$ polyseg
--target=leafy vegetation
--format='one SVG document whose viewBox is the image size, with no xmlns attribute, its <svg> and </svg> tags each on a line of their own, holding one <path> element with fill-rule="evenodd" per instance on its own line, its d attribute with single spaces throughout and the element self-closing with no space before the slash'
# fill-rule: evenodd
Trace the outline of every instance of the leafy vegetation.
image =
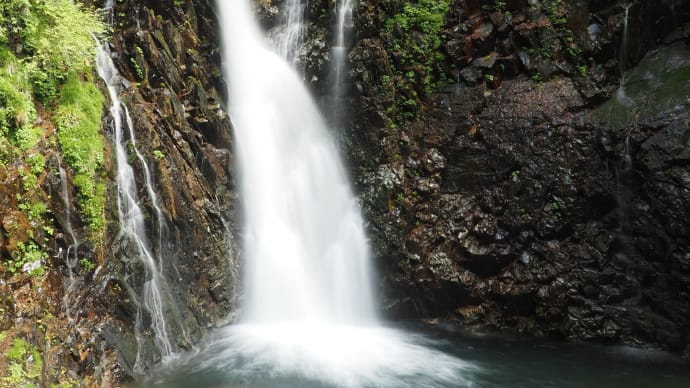
<svg viewBox="0 0 690 388">
<path fill-rule="evenodd" d="M 91 34 L 102 34 L 105 30 L 105 25 L 91 12 L 86 11 L 80 3 L 69 0 L 35 1 L 25 0 L 13 0 L 0 3 L 0 45 L 6 45 L 16 54 L 22 57 L 22 64 L 30 82 L 34 94 L 44 103 L 50 102 L 56 95 L 57 88 L 64 79 L 64 75 L 71 71 L 84 71 L 90 69 L 94 57 L 95 43 Z"/>
<path fill-rule="evenodd" d="M 88 218 L 92 231 L 101 231 L 104 226 L 103 216 L 105 187 L 103 183 L 99 181 L 97 173 L 103 164 L 103 141 L 100 131 L 100 122 L 104 99 L 100 92 L 93 83 L 82 80 L 73 72 L 63 87 L 58 107 L 55 112 L 54 119 L 63 156 L 75 172 L 74 183 L 77 188 L 82 212 Z"/>
<path fill-rule="evenodd" d="M 11 140 L 14 145 L 24 150 L 31 148 L 36 145 L 40 136 L 40 129 L 35 128 L 33 124 L 36 118 L 36 109 L 33 101 L 28 74 L 22 71 L 22 64 L 8 48 L 0 46 L 0 108 L 0 136 L 6 137 Z"/>
<path fill-rule="evenodd" d="M 0 379 L 1 382 L 9 385 L 6 386 L 38 386 L 42 371 L 43 365 L 43 359 L 39 350 L 32 346 L 25 340 L 21 338 L 15 338 L 7 353 L 6 358 L 8 362 L 8 374 L 10 375 Z"/>
<path fill-rule="evenodd" d="M 103 207 L 105 188 L 99 181 L 97 173 L 103 162 L 103 142 L 100 132 L 100 120 L 103 103 L 103 97 L 91 81 L 96 44 L 92 34 L 104 34 L 105 26 L 96 14 L 79 3 L 68 0 L 37 1 L 33 0 L 2 0 L 0 4 L 0 164 L 5 170 L 6 193 L 13 192 L 15 208 L 9 205 L 8 212 L 23 213 L 24 220 L 15 222 L 19 229 L 5 232 L 15 233 L 16 249 L 6 261 L 4 267 L 11 273 L 27 270 L 34 275 L 41 275 L 43 270 L 40 264 L 47 255 L 45 251 L 47 240 L 54 232 L 46 203 L 49 197 L 39 185 L 47 175 L 46 160 L 58 142 L 69 165 L 73 169 L 79 194 L 78 198 L 83 212 L 96 233 L 103 229 Z"/>
<path fill-rule="evenodd" d="M 390 35 L 388 50 L 391 54 L 396 71 L 393 83 L 396 88 L 396 105 L 402 113 L 401 120 L 408 120 L 415 117 L 419 100 L 433 92 L 436 88 L 447 83 L 447 76 L 441 65 L 446 58 L 440 50 L 442 39 L 441 32 L 450 4 L 450 0 L 418 0 L 406 4 L 385 23 L 386 32 Z"/>
<path fill-rule="evenodd" d="M 79 262 L 84 269 L 88 271 L 94 270 L 96 268 L 96 264 L 94 263 L 90 260 L 86 258 L 81 258 L 79 261 Z"/>
<path fill-rule="evenodd" d="M 563 0 L 544 0 L 541 7 L 548 17 L 551 23 L 549 28 L 553 28 L 560 43 L 559 51 L 563 50 L 564 52 L 555 53 L 545 47 L 541 47 L 538 52 L 543 58 L 552 59 L 557 53 L 559 57 L 565 57 L 575 64 L 575 68 L 578 74 L 585 77 L 588 71 L 583 52 L 579 45 L 576 43 L 575 34 L 569 26 L 567 18 L 567 3 Z M 560 49 L 561 44 L 564 49 Z"/>
</svg>

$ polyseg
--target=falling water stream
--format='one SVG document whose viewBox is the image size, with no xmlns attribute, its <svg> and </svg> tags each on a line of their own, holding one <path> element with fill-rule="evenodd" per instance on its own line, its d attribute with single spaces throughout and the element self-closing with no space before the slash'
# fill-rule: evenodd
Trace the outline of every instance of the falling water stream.
<svg viewBox="0 0 690 388">
<path fill-rule="evenodd" d="M 348 29 L 352 26 L 353 0 L 338 0 L 336 12 L 336 19 L 334 35 L 335 37 L 334 43 L 331 49 L 331 56 L 332 76 L 331 74 L 332 101 L 329 105 L 329 116 L 333 125 L 339 127 L 344 125 L 346 112 L 343 108 L 344 104 L 345 87 L 346 59 L 348 47 L 346 38 Z"/>
<path fill-rule="evenodd" d="M 71 306 L 70 299 L 74 290 L 75 285 L 74 272 L 78 262 L 78 248 L 80 244 L 73 230 L 71 219 L 71 204 L 67 179 L 67 175 L 65 170 L 61 165 L 58 168 L 60 178 L 61 190 L 61 197 L 65 211 L 65 230 L 70 238 L 70 244 L 64 254 L 64 258 L 68 273 L 68 281 L 65 294 L 63 297 L 63 304 L 67 318 L 70 322 L 72 321 Z"/>
<path fill-rule="evenodd" d="M 295 65 L 299 55 L 299 49 L 302 42 L 303 34 L 305 30 L 304 15 L 307 3 L 307 0 L 286 0 L 283 15 L 283 23 L 278 25 L 269 33 L 269 37 L 274 37 L 272 40 L 275 46 L 275 50 L 279 55 L 287 60 L 290 64 Z"/>
<path fill-rule="evenodd" d="M 162 237 L 164 221 L 153 186 L 149 168 L 143 156 L 137 148 L 135 135 L 131 117 L 126 107 L 120 100 L 118 95 L 121 78 L 110 57 L 109 50 L 99 45 L 97 57 L 97 66 L 98 74 L 106 83 L 111 103 L 110 112 L 113 119 L 114 142 L 117 166 L 117 203 L 121 242 L 126 248 L 125 254 L 135 256 L 143 266 L 144 272 L 143 287 L 140 298 L 135 294 L 138 309 L 135 326 L 138 344 L 137 360 L 135 366 L 135 370 L 141 370 L 142 354 L 146 337 L 145 331 L 150 329 L 153 334 L 153 341 L 164 360 L 172 354 L 176 349 L 170 337 L 168 315 L 166 311 L 173 305 L 163 273 L 162 246 Z M 157 223 L 156 243 L 152 245 L 146 232 L 145 219 L 140 203 L 134 171 L 129 161 L 127 143 L 134 154 L 135 158 L 142 166 L 144 178 L 144 186 L 149 198 Z M 144 328 L 144 311 L 150 316 L 150 328 Z"/>
<path fill-rule="evenodd" d="M 626 94 L 625 85 L 626 80 L 625 73 L 627 65 L 628 57 L 627 51 L 628 47 L 628 27 L 629 11 L 633 3 L 623 3 L 624 12 L 623 25 L 620 49 L 619 68 L 620 66 L 620 84 L 616 94 L 617 100 L 622 104 L 631 108 L 634 103 Z"/>
<path fill-rule="evenodd" d="M 633 3 L 627 3 L 623 5 L 624 9 L 623 29 L 621 43 L 620 66 L 621 80 L 621 84 L 623 83 L 624 75 L 627 65 L 628 58 L 627 54 L 628 44 L 628 33 L 629 11 Z"/>
<path fill-rule="evenodd" d="M 417 336 L 381 326 L 375 313 L 369 248 L 356 199 L 353 195 L 337 149 L 322 116 L 289 60 L 269 48 L 252 14 L 249 0 L 218 1 L 225 48 L 225 75 L 229 82 L 229 108 L 237 141 L 244 214 L 244 301 L 239 322 L 216 332 L 203 352 L 202 367 L 225 371 L 228 385 L 250 382 L 257 386 L 373 386 L 404 387 L 465 385 L 464 371 L 474 369 L 473 365 L 429 347 Z"/>
</svg>

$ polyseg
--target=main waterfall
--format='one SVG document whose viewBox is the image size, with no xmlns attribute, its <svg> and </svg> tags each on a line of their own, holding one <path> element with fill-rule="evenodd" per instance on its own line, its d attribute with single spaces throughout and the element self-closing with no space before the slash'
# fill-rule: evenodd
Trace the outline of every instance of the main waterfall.
<svg viewBox="0 0 690 388">
<path fill-rule="evenodd" d="M 370 283 L 368 247 L 356 201 L 351 192 L 337 149 L 330 138 L 324 121 L 295 71 L 268 47 L 252 18 L 248 1 L 219 1 L 223 20 L 225 41 L 229 48 L 225 51 L 226 77 L 230 85 L 229 109 L 235 131 L 239 158 L 244 215 L 245 302 L 242 313 L 244 322 L 261 323 L 291 322 L 296 323 L 371 323 L 374 317 Z"/>
<path fill-rule="evenodd" d="M 193 386 L 204 380 L 214 386 L 295 387 L 456 387 L 470 384 L 464 374 L 475 366 L 427 346 L 431 343 L 421 337 L 381 326 L 375 314 L 369 249 L 360 212 L 338 152 L 323 118 L 295 70 L 266 43 L 252 13 L 249 0 L 218 0 L 217 4 L 224 41 L 224 74 L 229 86 L 228 105 L 236 139 L 243 207 L 243 229 L 244 295 L 239 323 L 218 330 L 196 351 L 167 366 L 173 373 L 176 386 Z"/>
</svg>

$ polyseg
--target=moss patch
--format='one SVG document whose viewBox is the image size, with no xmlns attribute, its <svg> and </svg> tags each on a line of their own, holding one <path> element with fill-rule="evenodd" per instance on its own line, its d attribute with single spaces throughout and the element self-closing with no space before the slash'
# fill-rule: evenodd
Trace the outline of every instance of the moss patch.
<svg viewBox="0 0 690 388">
<path fill-rule="evenodd" d="M 402 114 L 398 118 L 398 122 L 415 118 L 420 99 L 430 94 L 439 87 L 447 83 L 447 76 L 442 66 L 446 56 L 440 51 L 442 40 L 442 30 L 450 5 L 450 0 L 419 0 L 413 2 L 405 3 L 385 24 L 385 29 L 388 34 L 387 48 L 396 70 L 395 79 L 391 80 L 397 91 L 396 96 L 396 105 Z"/>
<path fill-rule="evenodd" d="M 73 73 L 68 78 L 60 93 L 61 97 L 54 118 L 57 130 L 59 143 L 64 157 L 75 173 L 74 183 L 78 190 L 78 197 L 82 212 L 87 218 L 93 232 L 98 233 L 104 229 L 104 207 L 105 185 L 99 178 L 97 174 L 103 165 L 104 157 L 103 153 L 104 145 L 100 130 L 100 126 L 104 100 L 103 96 L 93 83 L 82 79 Z"/>
<path fill-rule="evenodd" d="M 9 349 L 6 356 L 8 364 L 8 368 L 7 375 L 0 380 L 9 386 L 14 386 L 37 387 L 40 380 L 43 367 L 43 360 L 40 351 L 21 338 L 15 338 L 13 343 Z"/>
</svg>

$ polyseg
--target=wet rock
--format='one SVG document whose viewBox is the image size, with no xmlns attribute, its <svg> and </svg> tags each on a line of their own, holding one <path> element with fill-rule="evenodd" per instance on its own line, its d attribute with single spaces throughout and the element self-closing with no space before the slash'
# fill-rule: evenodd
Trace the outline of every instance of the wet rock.
<svg viewBox="0 0 690 388">
<path fill-rule="evenodd" d="M 358 8 L 367 32 L 353 53 L 360 118 L 353 120 L 356 139 L 351 152 L 359 168 L 355 174 L 385 282 L 386 306 L 396 313 L 412 306 L 419 316 L 454 316 L 469 325 L 490 325 L 537 335 L 552 335 L 612 343 L 621 342 L 674 349 L 687 346 L 678 334 L 687 321 L 679 312 L 688 310 L 687 302 L 668 293 L 688 286 L 686 225 L 681 219 L 690 217 L 680 197 L 688 194 L 686 102 L 681 98 L 669 104 L 659 77 L 649 77 L 649 71 L 631 67 L 660 40 L 650 30 L 654 13 L 663 19 L 671 14 L 662 7 L 652 12 L 647 0 L 631 7 L 629 43 L 646 49 L 628 51 L 630 92 L 625 95 L 636 104 L 609 109 L 619 78 L 618 62 L 624 9 L 617 1 L 579 6 L 566 4 L 550 10 L 538 2 L 509 2 L 510 16 L 481 8 L 477 2 L 466 2 L 449 12 L 444 47 L 453 78 L 461 82 L 440 89 L 423 104 L 418 119 L 391 127 L 390 103 L 381 94 L 394 95 L 397 88 L 381 89 L 381 80 L 396 73 L 398 62 L 386 62 L 386 45 L 379 45 L 374 25 L 382 26 L 377 4 Z M 680 77 L 686 55 L 666 55 L 656 66 Z M 378 165 L 396 172 L 395 179 L 375 179 Z M 678 59 L 675 67 L 664 61 L 672 56 Z M 641 320 L 642 329 L 633 327 L 632 319 Z M 639 99 L 632 83 L 641 84 Z M 594 111 L 610 112 L 593 117 Z M 626 121 L 618 120 L 618 109 Z"/>
<path fill-rule="evenodd" d="M 475 85 L 481 81 L 483 76 L 483 71 L 475 67 L 469 66 L 471 67 L 466 67 L 461 70 L 460 74 L 465 83 L 471 86 Z"/>
</svg>

